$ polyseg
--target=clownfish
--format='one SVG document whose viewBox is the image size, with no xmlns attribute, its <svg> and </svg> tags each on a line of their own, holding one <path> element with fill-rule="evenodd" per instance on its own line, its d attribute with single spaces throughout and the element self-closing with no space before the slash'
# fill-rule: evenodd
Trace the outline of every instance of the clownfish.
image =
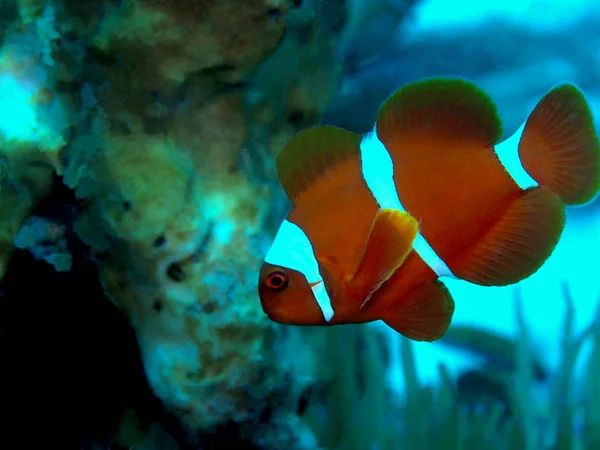
<svg viewBox="0 0 600 450">
<path fill-rule="evenodd" d="M 277 233 L 260 270 L 258 291 L 263 310 L 274 322 L 298 325 L 327 325 L 381 321 L 412 340 L 433 341 L 442 337 L 449 327 L 454 310 L 454 301 L 440 277 L 454 277 L 483 286 L 502 286 L 519 282 L 536 272 L 555 249 L 565 224 L 566 206 L 589 203 L 598 194 L 600 182 L 600 149 L 590 109 L 581 90 L 571 83 L 560 84 L 546 93 L 517 132 L 501 143 L 502 127 L 495 104 L 481 89 L 466 80 L 451 78 L 431 78 L 405 85 L 392 94 L 380 108 L 373 131 L 363 136 L 334 126 L 317 126 L 304 130 L 290 140 L 277 157 L 276 165 L 280 181 L 293 206 Z"/>
</svg>

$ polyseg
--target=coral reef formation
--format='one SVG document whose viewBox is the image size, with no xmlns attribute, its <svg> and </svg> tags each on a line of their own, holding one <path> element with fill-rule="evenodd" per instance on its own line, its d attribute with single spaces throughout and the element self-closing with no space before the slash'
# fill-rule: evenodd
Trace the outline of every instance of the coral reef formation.
<svg viewBox="0 0 600 450">
<path fill-rule="evenodd" d="M 186 0 L 168 1 L 133 0 L 117 1 L 24 0 L 5 3 L 0 80 L 2 171 L 2 223 L 0 268 L 6 269 L 14 244 L 53 265 L 58 272 L 74 269 L 66 237 L 81 239 L 97 269 L 105 293 L 124 314 L 135 331 L 148 382 L 167 410 L 175 414 L 195 437 L 233 424 L 259 448 L 317 448 L 310 431 L 300 423 L 295 411 L 302 393 L 314 383 L 316 361 L 310 332 L 278 329 L 262 314 L 255 290 L 257 267 L 272 237 L 271 229 L 287 206 L 278 187 L 272 161 L 284 142 L 300 130 L 317 122 L 337 89 L 340 62 L 336 56 L 348 10 L 342 2 L 277 0 L 225 1 Z M 77 196 L 67 225 L 59 218 L 30 216 L 35 205 L 49 193 L 56 176 Z M 293 347 L 297 361 L 286 357 Z"/>
<path fill-rule="evenodd" d="M 303 47 L 283 38 L 287 13 L 293 14 L 291 2 L 252 1 L 239 12 L 234 2 L 209 2 L 190 9 L 191 2 L 131 2 L 109 14 L 94 36 L 86 38 L 100 54 L 126 55 L 106 68 L 108 88 L 90 79 L 87 85 L 91 101 L 89 123 L 91 130 L 73 138 L 64 179 L 88 204 L 76 225 L 77 233 L 100 255 L 98 265 L 106 293 L 126 313 L 136 331 L 148 379 L 158 397 L 194 431 L 208 431 L 228 422 L 253 424 L 269 405 L 269 398 L 286 389 L 291 399 L 300 395 L 310 377 L 310 364 L 293 371 L 278 362 L 276 346 L 284 337 L 268 340 L 269 324 L 255 301 L 255 270 L 270 236 L 262 231 L 269 211 L 270 191 L 265 183 L 252 182 L 237 163 L 248 140 L 249 128 L 258 126 L 245 105 L 268 81 L 253 73 L 257 64 L 271 54 L 304 62 Z M 301 445 L 303 428 L 290 426 L 265 448 Z M 272 426 L 281 429 L 277 422 L 289 423 L 289 404 L 272 413 Z M 315 11 L 306 26 L 319 27 L 319 12 Z M 275 439 L 276 433 L 254 433 L 254 439 Z M 321 66 L 317 76 L 335 77 L 335 72 Z M 140 26 L 122 33 L 123 23 L 136 22 Z M 332 38 L 306 44 L 329 46 Z M 315 120 L 324 105 L 317 105 L 314 117 L 307 124 Z"/>
</svg>

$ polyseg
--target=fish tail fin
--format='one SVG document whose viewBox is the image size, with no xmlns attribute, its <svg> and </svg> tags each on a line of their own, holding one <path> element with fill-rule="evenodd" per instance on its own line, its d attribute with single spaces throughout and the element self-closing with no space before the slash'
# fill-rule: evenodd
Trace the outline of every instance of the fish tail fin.
<svg viewBox="0 0 600 450">
<path fill-rule="evenodd" d="M 400 301 L 390 306 L 385 312 L 382 319 L 387 325 L 403 335 L 415 341 L 434 341 L 443 337 L 450 325 L 455 307 L 453 299 L 447 288 L 439 279 L 419 286 Z"/>
<path fill-rule="evenodd" d="M 524 168 L 540 185 L 546 185 L 553 191 L 568 205 L 576 205 L 589 202 L 596 196 L 600 188 L 600 149 L 590 108 L 582 92 L 575 85 L 564 83 L 550 90 L 539 102 L 527 120 L 519 144 L 519 155 Z"/>
</svg>

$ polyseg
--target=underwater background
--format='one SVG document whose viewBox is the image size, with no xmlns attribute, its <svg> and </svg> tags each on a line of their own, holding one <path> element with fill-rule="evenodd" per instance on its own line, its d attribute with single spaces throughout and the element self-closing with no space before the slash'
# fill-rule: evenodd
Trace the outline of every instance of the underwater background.
<svg viewBox="0 0 600 450">
<path fill-rule="evenodd" d="M 594 1 L 303 0 L 0 0 L 0 449 L 226 449 L 309 450 L 600 449 L 600 335 L 598 257 L 600 250 L 600 201 L 568 210 L 567 226 L 553 255 L 536 274 L 515 286 L 490 289 L 454 279 L 447 282 L 457 306 L 448 335 L 434 343 L 413 343 L 379 323 L 318 328 L 275 325 L 263 314 L 256 290 L 259 267 L 290 205 L 278 181 L 274 159 L 285 143 L 299 131 L 322 122 L 365 134 L 372 128 L 380 104 L 400 85 L 428 76 L 451 75 L 471 79 L 496 101 L 507 137 L 514 132 L 546 91 L 560 81 L 572 81 L 584 90 L 598 123 L 600 107 L 600 4 Z"/>
</svg>

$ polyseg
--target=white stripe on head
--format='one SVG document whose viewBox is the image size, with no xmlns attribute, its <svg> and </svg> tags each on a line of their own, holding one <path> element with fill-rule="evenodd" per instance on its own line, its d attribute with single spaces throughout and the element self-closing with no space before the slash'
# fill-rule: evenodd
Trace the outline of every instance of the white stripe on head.
<svg viewBox="0 0 600 450">
<path fill-rule="evenodd" d="M 319 283 L 312 287 L 312 291 L 326 321 L 330 321 L 334 313 L 329 296 L 320 273 L 318 263 L 314 254 L 314 250 L 310 241 L 302 229 L 294 223 L 284 220 L 277 233 L 270 249 L 265 258 L 265 262 L 274 265 L 297 271 L 303 274 L 306 278 L 309 284 Z"/>
<path fill-rule="evenodd" d="M 377 138 L 376 127 L 373 131 L 364 136 L 361 142 L 361 155 L 363 176 L 367 185 L 381 208 L 389 208 L 406 212 L 399 197 L 393 178 L 394 169 L 392 158 L 382 142 Z M 421 258 L 438 276 L 455 277 L 447 265 L 437 254 L 419 231 L 413 244 L 413 248 Z"/>
<path fill-rule="evenodd" d="M 500 162 L 518 186 L 522 189 L 526 189 L 538 186 L 536 180 L 532 178 L 523 166 L 519 156 L 518 146 L 525 126 L 525 122 L 512 136 L 494 147 L 494 149 Z"/>
<path fill-rule="evenodd" d="M 334 315 L 334 311 L 331 304 L 331 300 L 327 292 L 326 287 L 324 282 L 320 282 L 311 288 L 318 304 L 326 321 L 329 322 Z"/>
</svg>

